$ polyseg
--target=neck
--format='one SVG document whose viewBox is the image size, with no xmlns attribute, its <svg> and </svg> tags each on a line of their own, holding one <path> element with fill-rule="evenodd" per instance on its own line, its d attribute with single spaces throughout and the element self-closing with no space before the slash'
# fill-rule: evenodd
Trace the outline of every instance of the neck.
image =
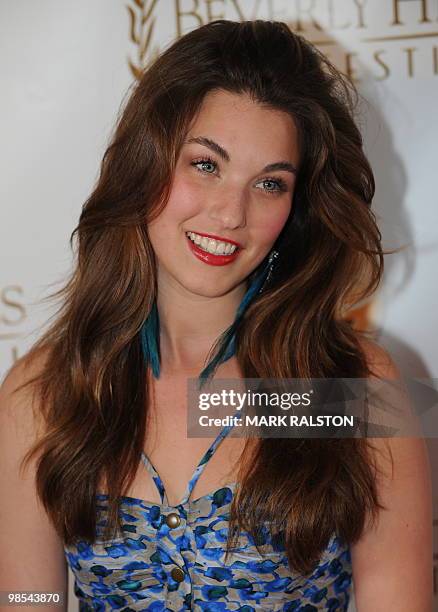
<svg viewBox="0 0 438 612">
<path fill-rule="evenodd" d="M 217 339 L 234 321 L 237 309 L 246 291 L 246 283 L 241 284 L 223 296 L 215 297 L 208 297 L 194 294 L 188 291 L 181 286 L 170 282 L 158 282 L 157 302 L 160 324 L 160 341 L 161 367 L 163 372 L 201 371 L 208 353 Z"/>
</svg>

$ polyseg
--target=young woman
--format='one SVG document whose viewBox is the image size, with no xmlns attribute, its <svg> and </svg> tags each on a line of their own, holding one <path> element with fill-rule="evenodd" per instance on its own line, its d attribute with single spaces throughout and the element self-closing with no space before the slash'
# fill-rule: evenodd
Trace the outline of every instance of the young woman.
<svg viewBox="0 0 438 612">
<path fill-rule="evenodd" d="M 225 378 L 395 378 L 399 375 L 388 354 L 345 321 L 347 309 L 378 286 L 383 266 L 380 235 L 370 208 L 375 185 L 352 114 L 351 87 L 317 50 L 281 23 L 260 21 L 237 23 L 219 20 L 189 33 L 169 47 L 144 74 L 127 103 L 102 164 L 100 177 L 74 232 L 78 240 L 77 267 L 62 293 L 62 307 L 48 332 L 10 372 L 1 391 L 2 516 L 0 590 L 66 591 L 66 565 L 72 569 L 81 610 L 331 610 L 347 610 L 353 578 L 358 612 L 431 611 L 431 522 L 429 469 L 422 439 L 282 439 L 230 437 L 227 427 L 214 439 L 187 438 L 187 379 L 199 376 Z"/>
</svg>

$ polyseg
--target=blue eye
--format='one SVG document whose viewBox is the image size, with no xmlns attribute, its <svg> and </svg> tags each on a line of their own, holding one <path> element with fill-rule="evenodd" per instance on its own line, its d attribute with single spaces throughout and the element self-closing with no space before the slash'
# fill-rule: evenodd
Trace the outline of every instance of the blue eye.
<svg viewBox="0 0 438 612">
<path fill-rule="evenodd" d="M 283 192 L 287 191 L 287 185 L 283 180 L 279 179 L 270 178 L 266 178 L 261 181 L 265 186 L 263 190 L 267 192 L 265 193 L 274 194 L 279 192 Z M 266 184 L 270 185 L 270 187 L 266 188 Z"/>
<path fill-rule="evenodd" d="M 216 164 L 213 160 L 209 158 L 204 158 L 206 159 L 201 159 L 191 162 L 191 165 L 195 167 L 199 172 L 212 174 L 216 168 Z M 213 167 L 213 170 L 209 170 L 207 166 Z M 197 166 L 203 166 L 203 169 L 201 169 Z"/>
<path fill-rule="evenodd" d="M 268 194 L 279 194 L 287 191 L 287 184 L 282 179 L 268 177 L 259 182 L 264 183 L 263 191 Z M 196 168 L 198 172 L 205 174 L 214 174 L 217 169 L 217 163 L 209 157 L 201 158 L 193 161 L 189 164 Z"/>
</svg>

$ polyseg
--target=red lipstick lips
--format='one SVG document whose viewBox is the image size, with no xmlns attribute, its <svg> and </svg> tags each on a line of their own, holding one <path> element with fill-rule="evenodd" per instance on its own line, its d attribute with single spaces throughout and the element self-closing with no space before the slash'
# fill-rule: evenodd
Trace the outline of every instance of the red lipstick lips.
<svg viewBox="0 0 438 612">
<path fill-rule="evenodd" d="M 241 248 L 240 244 L 232 240 L 223 238 L 210 234 L 199 233 L 198 235 L 229 243 L 237 246 L 238 248 L 231 254 L 216 254 L 210 253 L 202 249 L 197 245 L 186 235 L 192 253 L 199 259 L 208 265 L 219 266 L 230 264 L 236 259 L 240 252 Z"/>
</svg>

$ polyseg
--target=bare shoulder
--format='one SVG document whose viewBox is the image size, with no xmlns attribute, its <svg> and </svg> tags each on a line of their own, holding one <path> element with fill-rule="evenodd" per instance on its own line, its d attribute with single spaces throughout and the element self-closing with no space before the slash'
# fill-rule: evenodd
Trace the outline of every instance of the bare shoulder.
<svg viewBox="0 0 438 612">
<path fill-rule="evenodd" d="M 38 398 L 35 388 L 30 382 L 40 374 L 46 362 L 48 355 L 47 351 L 30 356 L 27 354 L 18 360 L 8 371 L 0 387 L 0 432 L 1 442 L 8 444 L 9 435 L 14 434 L 26 437 L 30 436 L 34 438 L 42 432 L 43 424 Z"/>
<path fill-rule="evenodd" d="M 36 481 L 37 457 L 32 456 L 27 464 L 23 464 L 23 460 L 44 432 L 43 423 L 38 403 L 38 396 L 33 387 L 27 383 L 40 373 L 45 363 L 46 354 L 42 353 L 31 359 L 27 356 L 19 360 L 8 372 L 0 388 L 0 463 L 2 467 L 0 477 L 0 590 L 35 590 L 48 589 L 59 592 L 66 591 L 67 583 L 66 566 L 62 542 L 41 503 L 37 492 Z"/>
<path fill-rule="evenodd" d="M 383 379 L 396 379 L 402 375 L 389 352 L 376 342 L 364 337 L 360 337 L 359 343 L 363 351 L 372 375 Z"/>
<path fill-rule="evenodd" d="M 26 382 L 30 380 L 34 377 L 40 374 L 48 358 L 48 350 L 46 349 L 34 354 L 32 353 L 27 353 L 16 361 L 9 369 L 6 373 L 0 387 L 1 394 L 10 393 L 17 389 Z"/>
<path fill-rule="evenodd" d="M 369 524 L 359 540 L 352 548 L 353 577 L 355 586 L 356 607 L 359 611 L 371 609 L 375 612 L 391 609 L 428 612 L 432 610 L 432 500 L 430 467 L 427 449 L 424 439 L 419 437 L 368 438 L 369 449 L 378 473 L 376 479 L 378 497 L 382 508 L 378 513 L 377 520 Z M 387 351 L 373 341 L 360 341 L 372 376 L 387 380 L 400 378 L 400 371 Z"/>
<path fill-rule="evenodd" d="M 42 372 L 48 356 L 48 351 L 42 351 L 36 354 L 27 354 L 16 362 L 8 371 L 0 387 L 0 460 L 2 465 L 8 468 L 8 475 L 21 474 L 21 470 L 29 467 L 31 474 L 35 469 L 35 457 L 27 467 L 22 463 L 27 453 L 45 433 L 45 424 L 38 392 L 35 386 L 30 382 Z"/>
</svg>

